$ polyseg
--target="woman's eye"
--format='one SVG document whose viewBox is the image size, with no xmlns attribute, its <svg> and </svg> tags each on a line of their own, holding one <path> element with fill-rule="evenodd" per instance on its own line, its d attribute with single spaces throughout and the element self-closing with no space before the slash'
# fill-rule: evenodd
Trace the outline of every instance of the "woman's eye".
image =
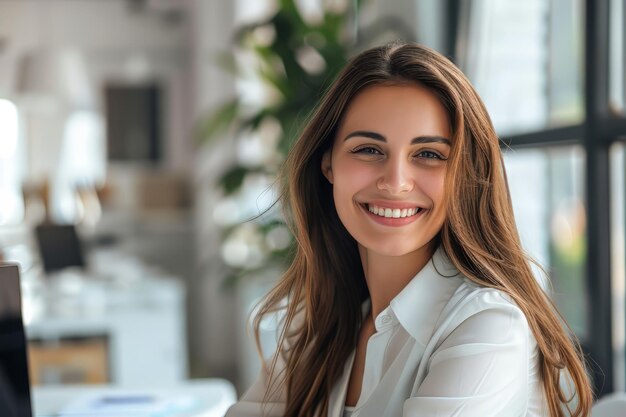
<svg viewBox="0 0 626 417">
<path fill-rule="evenodd" d="M 382 155 L 382 152 L 376 148 L 372 147 L 362 147 L 351 151 L 351 152 L 356 154 L 371 155 Z"/>
<path fill-rule="evenodd" d="M 429 159 L 433 159 L 444 160 L 447 159 L 443 157 L 439 154 L 435 152 L 431 151 L 422 151 L 417 154 L 417 158 L 418 157 Z"/>
</svg>

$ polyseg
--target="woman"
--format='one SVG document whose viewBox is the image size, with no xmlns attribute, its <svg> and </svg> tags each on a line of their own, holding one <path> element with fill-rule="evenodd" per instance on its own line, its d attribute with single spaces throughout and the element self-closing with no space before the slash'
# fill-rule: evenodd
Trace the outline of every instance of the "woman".
<svg viewBox="0 0 626 417">
<path fill-rule="evenodd" d="M 269 293 L 255 321 L 257 332 L 261 316 L 283 309 L 285 317 L 276 354 L 271 357 L 255 384 L 226 414 L 231 417 L 256 416 L 479 416 L 587 416 L 593 399 L 579 346 L 563 328 L 560 316 L 533 276 L 516 229 L 498 139 L 481 100 L 463 74 L 450 61 L 432 50 L 413 44 L 394 44 L 367 50 L 348 64 L 326 95 L 291 152 L 285 165 L 283 201 L 286 215 L 298 243 L 294 261 L 277 286 Z M 570 384 L 559 385 L 561 372 Z"/>
</svg>

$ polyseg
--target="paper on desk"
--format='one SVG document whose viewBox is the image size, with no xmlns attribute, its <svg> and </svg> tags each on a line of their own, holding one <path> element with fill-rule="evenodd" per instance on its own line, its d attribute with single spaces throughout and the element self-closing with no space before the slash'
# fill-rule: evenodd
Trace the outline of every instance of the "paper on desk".
<svg viewBox="0 0 626 417">
<path fill-rule="evenodd" d="M 200 405 L 198 400 L 188 395 L 170 396 L 141 393 L 114 393 L 94 395 L 80 399 L 62 410 L 57 416 L 61 417 L 175 417 L 188 415 Z"/>
</svg>

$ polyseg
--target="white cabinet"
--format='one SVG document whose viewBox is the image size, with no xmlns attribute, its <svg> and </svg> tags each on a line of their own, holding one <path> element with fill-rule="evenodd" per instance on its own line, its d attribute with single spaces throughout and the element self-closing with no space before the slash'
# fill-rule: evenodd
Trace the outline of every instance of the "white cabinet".
<svg viewBox="0 0 626 417">
<path fill-rule="evenodd" d="M 143 278 L 131 285 L 121 286 L 86 277 L 80 284 L 81 288 L 73 294 L 61 296 L 50 287 L 39 292 L 38 301 L 45 300 L 45 307 L 26 322 L 27 338 L 43 346 L 62 346 L 65 342 L 76 345 L 78 340 L 106 340 L 109 382 L 122 386 L 165 385 L 181 382 L 187 378 L 187 355 L 185 329 L 184 303 L 185 295 L 182 285 L 175 279 Z M 93 361 L 101 360 L 94 356 Z M 40 369 L 35 372 L 46 372 Z"/>
</svg>

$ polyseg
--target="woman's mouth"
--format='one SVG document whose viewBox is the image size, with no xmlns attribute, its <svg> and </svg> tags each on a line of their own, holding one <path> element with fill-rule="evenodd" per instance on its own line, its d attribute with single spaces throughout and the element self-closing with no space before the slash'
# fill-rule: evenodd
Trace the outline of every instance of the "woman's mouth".
<svg viewBox="0 0 626 417">
<path fill-rule="evenodd" d="M 419 213 L 424 209 L 420 207 L 406 208 L 401 209 L 397 208 L 393 208 L 383 207 L 371 204 L 364 204 L 369 212 L 378 216 L 386 218 L 404 218 L 414 216 Z"/>
</svg>

